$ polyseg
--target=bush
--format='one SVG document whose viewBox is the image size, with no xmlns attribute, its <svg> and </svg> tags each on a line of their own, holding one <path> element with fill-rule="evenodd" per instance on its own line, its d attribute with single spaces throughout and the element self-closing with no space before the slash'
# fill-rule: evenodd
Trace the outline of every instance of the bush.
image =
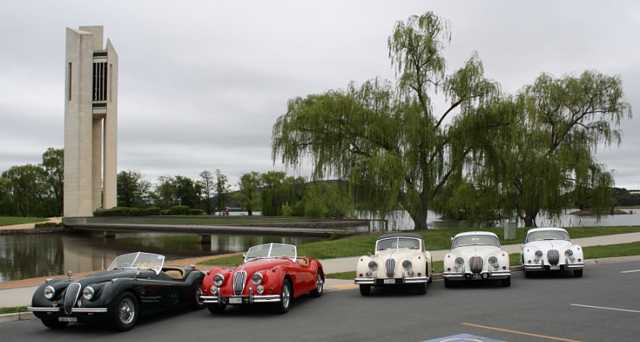
<svg viewBox="0 0 640 342">
<path fill-rule="evenodd" d="M 204 215 L 207 213 L 204 210 L 200 209 L 189 209 L 188 214 L 191 215 Z"/>
<path fill-rule="evenodd" d="M 167 211 L 167 215 L 189 215 L 190 208 L 188 206 L 178 205 L 179 206 L 174 206 L 170 207 Z"/>
<path fill-rule="evenodd" d="M 146 208 L 141 208 L 142 216 L 161 215 L 162 210 L 160 208 L 156 207 L 150 207 Z"/>
<path fill-rule="evenodd" d="M 127 207 L 113 207 L 115 208 L 105 209 L 98 209 L 94 212 L 94 216 L 102 216 L 106 217 L 111 216 L 132 216 L 131 213 L 131 208 Z"/>
<path fill-rule="evenodd" d="M 33 228 L 40 229 L 58 228 L 62 228 L 64 227 L 63 224 L 59 223 L 51 222 L 45 222 L 41 223 L 36 223 Z"/>
</svg>

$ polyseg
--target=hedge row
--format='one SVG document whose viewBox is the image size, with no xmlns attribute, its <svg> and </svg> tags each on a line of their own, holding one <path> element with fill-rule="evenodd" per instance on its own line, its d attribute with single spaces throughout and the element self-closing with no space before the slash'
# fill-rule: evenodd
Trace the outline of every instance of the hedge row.
<svg viewBox="0 0 640 342">
<path fill-rule="evenodd" d="M 186 206 L 174 206 L 167 209 L 161 209 L 157 207 L 140 208 L 132 207 L 116 207 L 109 209 L 99 209 L 94 212 L 94 216 L 104 217 L 109 216 L 140 216 L 163 215 L 204 215 L 205 211 L 201 209 L 193 209 Z"/>
</svg>

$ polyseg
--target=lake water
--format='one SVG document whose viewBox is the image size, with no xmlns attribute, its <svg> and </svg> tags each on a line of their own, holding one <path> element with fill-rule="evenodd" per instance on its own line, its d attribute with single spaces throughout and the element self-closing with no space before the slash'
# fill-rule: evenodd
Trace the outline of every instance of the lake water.
<svg viewBox="0 0 640 342">
<path fill-rule="evenodd" d="M 162 254 L 171 259 L 245 251 L 249 247 L 256 244 L 274 242 L 292 243 L 296 244 L 310 240 L 309 238 L 266 236 L 228 235 L 211 235 L 211 244 L 201 245 L 199 235 L 187 234 L 145 233 L 118 233 L 115 238 L 106 238 L 100 233 L 83 233 L 79 234 L 45 234 L 23 235 L 0 235 L 0 282 L 42 276 L 65 274 L 67 270 L 82 272 L 106 269 L 116 255 L 137 251 L 143 251 Z"/>
</svg>

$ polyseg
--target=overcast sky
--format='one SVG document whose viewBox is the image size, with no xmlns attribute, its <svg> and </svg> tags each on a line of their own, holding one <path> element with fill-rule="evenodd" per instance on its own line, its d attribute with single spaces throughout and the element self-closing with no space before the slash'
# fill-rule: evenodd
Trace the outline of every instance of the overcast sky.
<svg viewBox="0 0 640 342">
<path fill-rule="evenodd" d="M 202 170 L 219 168 L 235 182 L 242 173 L 252 170 L 263 171 L 282 167 L 272 163 L 270 151 L 271 129 L 275 119 L 285 111 L 288 99 L 333 88 L 343 88 L 352 80 L 358 82 L 375 77 L 393 78 L 387 54 L 386 40 L 396 21 L 431 10 L 448 19 L 451 25 L 452 41 L 446 53 L 449 70 L 457 69 L 476 50 L 483 62 L 487 76 L 500 82 L 505 91 L 514 92 L 543 72 L 560 75 L 591 69 L 621 76 L 627 100 L 636 112 L 640 112 L 640 1 L 617 1 L 613 4 L 601 1 L 477 1 L 226 1 L 38 1 L 12 0 L 2 2 L 0 15 L 0 171 L 17 164 L 38 163 L 42 152 L 49 146 L 63 147 L 64 87 L 64 28 L 82 25 L 105 25 L 105 35 L 113 41 L 120 57 L 118 168 L 141 171 L 151 181 L 157 176 L 181 174 L 194 177 Z M 623 142 L 614 148 L 601 147 L 598 158 L 613 170 L 618 187 L 640 188 L 640 114 L 636 118 L 622 122 Z"/>
</svg>

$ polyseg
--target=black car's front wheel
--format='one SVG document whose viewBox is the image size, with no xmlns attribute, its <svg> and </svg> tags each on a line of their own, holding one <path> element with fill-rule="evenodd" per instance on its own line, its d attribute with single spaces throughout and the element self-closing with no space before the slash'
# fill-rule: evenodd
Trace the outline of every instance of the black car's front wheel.
<svg viewBox="0 0 640 342">
<path fill-rule="evenodd" d="M 204 308 L 205 306 L 204 302 L 201 297 L 203 294 L 202 290 L 200 286 L 197 286 L 193 292 L 194 292 L 193 301 L 191 307 L 195 310 L 199 310 Z"/>
<path fill-rule="evenodd" d="M 66 327 L 68 324 L 68 322 L 60 322 L 57 318 L 55 319 L 42 319 L 42 323 L 48 328 L 54 330 L 62 329 Z"/>
<path fill-rule="evenodd" d="M 125 292 L 118 297 L 114 303 L 112 312 L 113 314 L 113 327 L 119 331 L 127 331 L 134 327 L 137 322 L 139 315 L 139 305 L 135 296 L 129 292 Z"/>
<path fill-rule="evenodd" d="M 282 314 L 288 312 L 293 300 L 293 295 L 292 286 L 289 280 L 285 279 L 283 282 L 282 288 L 280 296 L 280 300 L 276 307 L 276 312 Z"/>
</svg>

